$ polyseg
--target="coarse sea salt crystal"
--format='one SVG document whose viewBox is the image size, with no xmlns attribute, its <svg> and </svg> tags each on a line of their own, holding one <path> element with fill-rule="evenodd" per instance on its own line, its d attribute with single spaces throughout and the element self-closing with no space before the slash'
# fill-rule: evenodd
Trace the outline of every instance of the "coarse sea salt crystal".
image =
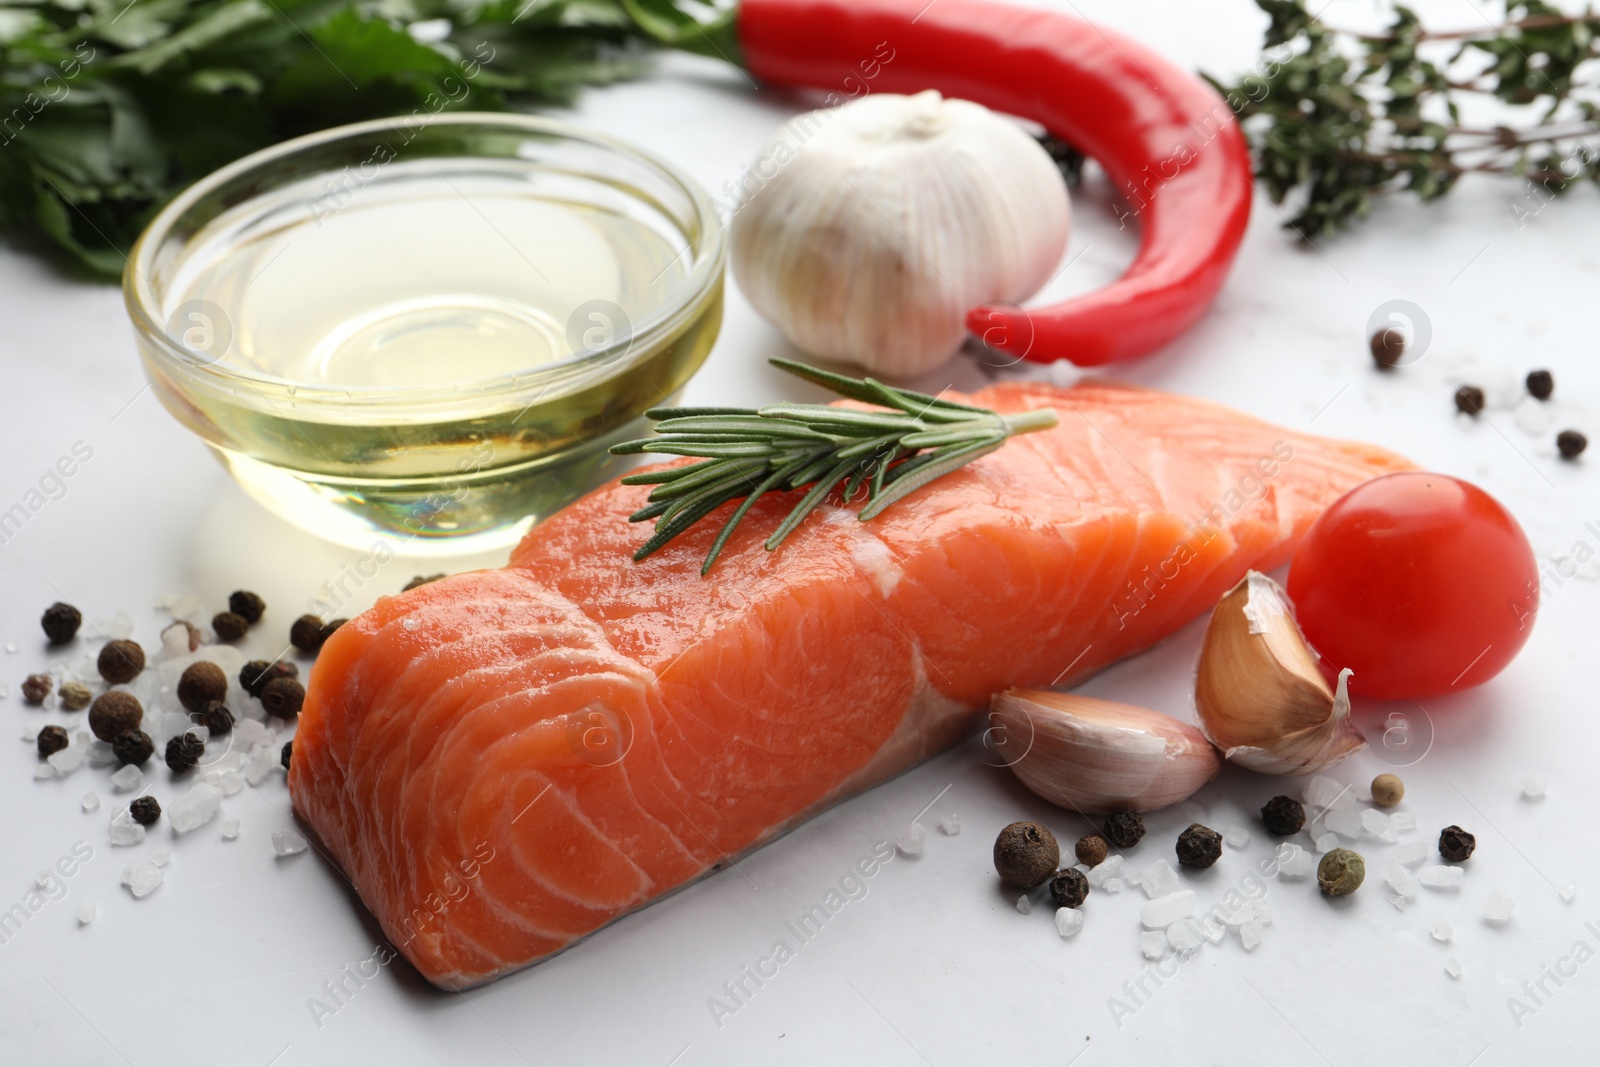
<svg viewBox="0 0 1600 1067">
<path fill-rule="evenodd" d="M 1406 897 L 1398 895 L 1392 895 L 1389 899 L 1392 906 L 1401 911 L 1405 910 L 1409 902 Z"/>
<path fill-rule="evenodd" d="M 1120 875 L 1125 884 L 1132 886 L 1139 886 L 1142 882 L 1142 876 L 1137 868 L 1130 864 L 1126 864 L 1120 871 Z"/>
<path fill-rule="evenodd" d="M 274 850 L 279 857 L 294 855 L 305 851 L 308 844 L 306 839 L 295 830 L 277 830 L 272 833 L 271 838 Z"/>
<path fill-rule="evenodd" d="M 1328 812 L 1324 820 L 1328 831 L 1352 840 L 1359 839 L 1364 829 L 1364 821 L 1361 814 L 1352 809 L 1345 810 L 1335 810 Z"/>
<path fill-rule="evenodd" d="M 1226 927 L 1216 921 L 1210 916 L 1202 916 L 1199 922 L 1200 931 L 1205 940 L 1213 944 L 1220 943 L 1226 932 Z"/>
<path fill-rule="evenodd" d="M 147 859 L 137 858 L 127 864 L 121 876 L 121 883 L 129 888 L 135 898 L 142 898 L 148 895 L 161 885 L 164 878 L 164 873 L 161 868 Z"/>
<path fill-rule="evenodd" d="M 1387 865 L 1385 875 L 1385 882 L 1402 898 L 1408 900 L 1417 896 L 1419 892 L 1417 879 L 1407 867 L 1390 859 Z"/>
<path fill-rule="evenodd" d="M 1313 844 L 1316 850 L 1323 853 L 1331 851 L 1336 848 L 1340 847 L 1340 842 L 1339 837 L 1335 834 L 1330 832 L 1319 835 L 1314 838 Z"/>
<path fill-rule="evenodd" d="M 1251 839 L 1250 833 L 1244 826 L 1234 825 L 1227 828 L 1224 833 L 1224 841 L 1230 848 L 1242 848 L 1248 845 Z"/>
<path fill-rule="evenodd" d="M 1145 863 L 1141 871 L 1141 883 L 1147 897 L 1153 900 L 1168 896 L 1179 891 L 1181 887 L 1177 872 L 1164 858 Z"/>
<path fill-rule="evenodd" d="M 9 654 L 15 654 L 20 650 L 20 646 L 15 642 L 7 642 L 5 646 L 6 652 Z"/>
<path fill-rule="evenodd" d="M 142 787 L 144 776 L 141 770 L 133 764 L 126 764 L 111 776 L 111 781 L 116 791 L 123 792 L 134 790 Z"/>
<path fill-rule="evenodd" d="M 50 755 L 47 761 L 54 769 L 57 775 L 63 777 L 69 775 L 81 765 L 86 752 L 86 746 L 80 745 L 73 745 Z"/>
<path fill-rule="evenodd" d="M 1177 922 L 1168 927 L 1166 932 L 1167 940 L 1174 950 L 1185 956 L 1191 955 L 1206 943 L 1198 922 L 1189 919 Z"/>
<path fill-rule="evenodd" d="M 1140 913 L 1141 924 L 1146 928 L 1164 928 L 1181 919 L 1190 915 L 1194 908 L 1196 896 L 1194 890 L 1182 890 L 1149 900 L 1142 907 Z"/>
<path fill-rule="evenodd" d="M 941 819 L 939 826 L 941 832 L 948 836 L 956 836 L 960 834 L 961 830 L 961 825 L 956 815 L 950 814 Z"/>
<path fill-rule="evenodd" d="M 1449 942 L 1454 934 L 1452 928 L 1447 920 L 1439 919 L 1432 924 L 1429 931 L 1434 940 L 1440 942 Z"/>
<path fill-rule="evenodd" d="M 112 765 L 117 762 L 113 747 L 110 743 L 95 738 L 87 744 L 87 759 L 91 766 L 99 767 Z"/>
<path fill-rule="evenodd" d="M 97 907 L 94 901 L 90 900 L 82 901 L 76 911 L 76 918 L 80 925 L 87 925 L 93 922 L 97 916 Z"/>
<path fill-rule="evenodd" d="M 240 825 L 239 820 L 232 819 L 221 822 L 221 838 L 224 840 L 233 840 L 238 837 Z"/>
<path fill-rule="evenodd" d="M 407 617 L 401 621 L 402 628 L 409 632 L 415 632 L 421 625 L 420 621 L 414 617 Z"/>
<path fill-rule="evenodd" d="M 1405 833 L 1415 830 L 1417 826 L 1416 816 L 1409 812 L 1395 812 L 1389 815 L 1389 828 L 1397 833 Z"/>
<path fill-rule="evenodd" d="M 100 801 L 96 793 L 90 792 L 85 794 L 81 802 L 83 812 L 91 812 L 97 810 L 100 805 Z"/>
<path fill-rule="evenodd" d="M 1239 928 L 1242 947 L 1247 951 L 1252 951 L 1261 943 L 1263 932 L 1263 924 L 1258 920 L 1253 920 L 1244 924 Z"/>
<path fill-rule="evenodd" d="M 1090 869 L 1086 874 L 1086 880 L 1091 887 L 1100 887 L 1108 878 L 1118 875 L 1124 864 L 1124 857 L 1120 854 L 1115 854 L 1107 857 L 1104 861 Z"/>
<path fill-rule="evenodd" d="M 1280 877 L 1293 880 L 1309 877 L 1316 863 L 1311 854 L 1297 845 L 1290 843 L 1285 843 L 1280 846 L 1278 857 L 1278 873 Z"/>
<path fill-rule="evenodd" d="M 1462 973 L 1462 966 L 1456 958 L 1452 957 L 1444 965 L 1445 972 L 1454 979 L 1458 979 Z"/>
<path fill-rule="evenodd" d="M 1464 871 L 1459 867 L 1443 865 L 1434 865 L 1421 868 L 1416 875 L 1419 884 L 1433 888 L 1456 888 L 1462 884 Z"/>
<path fill-rule="evenodd" d="M 1496 926 L 1505 926 L 1511 921 L 1515 906 L 1514 902 L 1511 897 L 1501 891 L 1494 891 L 1487 895 L 1482 905 L 1481 910 L 1482 917 L 1488 924 Z"/>
<path fill-rule="evenodd" d="M 1569 882 L 1560 888 L 1559 893 L 1561 899 L 1565 902 L 1570 902 L 1575 898 L 1576 886 L 1574 882 Z"/>
<path fill-rule="evenodd" d="M 271 743 L 275 738 L 275 732 L 261 722 L 249 719 L 245 719 L 236 723 L 234 729 L 235 743 L 247 749 L 253 748 L 258 745 Z"/>
<path fill-rule="evenodd" d="M 920 856 L 924 850 L 926 838 L 926 828 L 919 823 L 913 823 L 900 835 L 896 842 L 896 848 L 904 855 L 910 857 Z"/>
<path fill-rule="evenodd" d="M 1430 844 L 1424 840 L 1400 845 L 1390 851 L 1388 855 L 1390 860 L 1408 867 L 1414 866 L 1428 858 L 1432 851 Z"/>
<path fill-rule="evenodd" d="M 1513 422 L 1522 430 L 1531 436 L 1539 436 L 1545 434 L 1554 424 L 1554 415 L 1550 410 L 1549 405 L 1529 396 L 1522 399 L 1513 410 Z"/>
<path fill-rule="evenodd" d="M 1362 829 L 1374 836 L 1381 836 L 1390 829 L 1390 819 L 1389 815 L 1376 809 L 1365 809 L 1360 815 Z"/>
<path fill-rule="evenodd" d="M 169 847 L 160 847 L 152 849 L 147 855 L 147 857 L 152 862 L 158 866 L 165 867 L 170 860 L 172 855 L 172 849 Z"/>
<path fill-rule="evenodd" d="M 1318 809 L 1343 808 L 1354 802 L 1354 798 L 1348 786 L 1330 777 L 1318 775 L 1309 779 L 1303 792 L 1303 798 L 1306 804 Z"/>
<path fill-rule="evenodd" d="M 203 825 L 215 816 L 220 807 L 222 792 L 206 782 L 199 782 L 167 805 L 166 813 L 170 824 L 175 832 L 186 833 Z"/>
<path fill-rule="evenodd" d="M 1164 957 L 1170 949 L 1165 930 L 1147 930 L 1140 935 L 1140 949 L 1145 958 L 1153 960 L 1158 960 Z"/>
<path fill-rule="evenodd" d="M 1545 798 L 1547 792 L 1547 784 L 1543 778 L 1536 776 L 1529 776 L 1523 779 L 1522 790 L 1524 798 L 1536 800 Z"/>
<path fill-rule="evenodd" d="M 244 770 L 244 777 L 249 785 L 256 786 L 270 776 L 281 763 L 280 757 L 272 753 L 268 746 L 257 746 L 253 751 L 249 762 Z M 897 845 L 906 841 L 911 832 L 908 830 L 901 838 Z M 916 846 L 919 852 L 921 847 L 920 839 Z"/>
<path fill-rule="evenodd" d="M 1105 879 L 1101 888 L 1108 894 L 1116 894 L 1121 892 L 1124 887 L 1124 881 L 1120 878 L 1113 877 Z"/>
<path fill-rule="evenodd" d="M 1064 938 L 1069 938 L 1080 932 L 1084 925 L 1084 915 L 1080 909 L 1063 907 L 1058 909 L 1055 914 L 1055 924 L 1059 935 Z"/>
<path fill-rule="evenodd" d="M 146 831 L 145 827 L 134 821 L 129 810 L 124 808 L 111 818 L 109 829 L 110 839 L 112 846 L 129 846 L 137 844 L 144 839 Z"/>
<path fill-rule="evenodd" d="M 1032 902 L 1028 894 L 1025 893 L 1019 896 L 1015 904 L 1016 910 L 1020 913 L 1025 915 L 1031 913 L 1032 907 Z M 276 841 L 276 833 L 274 837 Z"/>
<path fill-rule="evenodd" d="M 35 743 L 43 724 L 30 723 L 25 725 L 20 735 L 22 740 L 29 743 Z"/>
<path fill-rule="evenodd" d="M 203 780 L 221 791 L 224 796 L 232 796 L 242 791 L 246 782 L 237 770 L 227 770 L 219 771 L 211 768 L 204 773 Z"/>
<path fill-rule="evenodd" d="M 36 765 L 33 772 L 33 779 L 38 780 L 50 779 L 55 776 L 55 768 L 47 762 Z"/>
<path fill-rule="evenodd" d="M 1226 927 L 1237 927 L 1254 918 L 1251 902 L 1235 893 L 1213 907 L 1212 915 Z"/>
</svg>

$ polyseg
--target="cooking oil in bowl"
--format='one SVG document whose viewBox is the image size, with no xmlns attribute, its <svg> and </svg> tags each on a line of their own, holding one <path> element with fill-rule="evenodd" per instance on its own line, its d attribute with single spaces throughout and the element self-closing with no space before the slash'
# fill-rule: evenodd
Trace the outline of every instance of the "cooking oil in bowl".
<svg viewBox="0 0 1600 1067">
<path fill-rule="evenodd" d="M 702 195 L 645 159 L 534 119 L 483 117 L 484 121 L 549 126 L 522 140 L 489 139 L 503 156 L 463 153 L 460 137 L 365 168 L 330 168 L 329 151 L 311 152 L 306 171 L 263 188 L 260 175 L 243 183 L 249 194 L 227 203 L 240 179 L 219 181 L 216 199 L 167 209 L 191 225 L 170 225 L 157 249 L 136 249 L 135 268 L 149 261 L 129 297 L 149 300 L 163 337 L 140 337 L 146 368 L 164 404 L 208 442 L 249 493 L 283 515 L 331 539 L 369 548 L 378 534 L 404 538 L 406 549 L 475 550 L 515 539 L 532 522 L 616 473 L 608 445 L 646 432 L 645 409 L 670 401 L 710 352 L 721 317 L 721 237 Z M 385 130 L 369 130 L 352 145 L 319 135 L 356 155 Z"/>
</svg>

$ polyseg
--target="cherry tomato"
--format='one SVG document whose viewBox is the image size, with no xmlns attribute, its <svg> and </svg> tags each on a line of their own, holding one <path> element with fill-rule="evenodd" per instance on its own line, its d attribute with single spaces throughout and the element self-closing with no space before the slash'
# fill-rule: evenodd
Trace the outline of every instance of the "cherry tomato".
<svg viewBox="0 0 1600 1067">
<path fill-rule="evenodd" d="M 1538 602 L 1538 578 L 1534 555 L 1520 526 L 1500 504 L 1478 487 L 1446 475 L 1405 471 L 1365 482 L 1334 503 L 1312 526 L 1292 559 L 1287 588 L 1306 638 L 1333 668 L 1352 668 L 1351 691 L 1381 699 L 1416 699 L 1473 687 L 1495 676 L 1511 661 L 1530 635 Z"/>
</svg>

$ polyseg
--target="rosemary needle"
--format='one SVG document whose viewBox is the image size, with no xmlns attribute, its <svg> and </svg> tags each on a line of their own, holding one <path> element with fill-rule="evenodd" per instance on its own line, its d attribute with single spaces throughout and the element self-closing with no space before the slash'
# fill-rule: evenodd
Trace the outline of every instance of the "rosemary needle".
<svg viewBox="0 0 1600 1067">
<path fill-rule="evenodd" d="M 927 484 L 1002 446 L 1012 435 L 1050 428 L 1058 422 L 1054 410 L 1040 409 L 1010 415 L 886 385 L 871 378 L 856 379 L 781 359 L 772 359 L 774 366 L 851 399 L 874 406 L 874 411 L 815 404 L 783 403 L 760 408 L 660 408 L 647 413 L 656 423 L 657 436 L 613 446 L 613 454 L 669 454 L 700 459 L 695 463 L 624 476 L 623 485 L 654 485 L 645 506 L 629 517 L 632 522 L 655 520 L 655 532 L 633 555 L 641 561 L 731 500 L 743 499 L 716 536 L 701 571 L 707 575 L 737 526 L 762 495 L 811 487 L 764 543 L 773 551 L 837 488 L 849 501 L 865 486 L 868 496 L 857 517 L 864 522 Z"/>
</svg>

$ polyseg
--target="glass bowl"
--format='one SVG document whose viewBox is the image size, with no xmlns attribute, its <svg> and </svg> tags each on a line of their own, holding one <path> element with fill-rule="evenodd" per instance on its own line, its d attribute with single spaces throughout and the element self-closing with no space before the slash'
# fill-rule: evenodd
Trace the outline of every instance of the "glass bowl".
<svg viewBox="0 0 1600 1067">
<path fill-rule="evenodd" d="M 344 545 L 414 553 L 479 551 L 513 542 L 534 522 L 615 475 L 628 460 L 607 454 L 609 445 L 648 433 L 645 409 L 671 403 L 708 354 L 721 324 L 725 236 L 707 193 L 681 170 L 621 142 L 555 120 L 519 115 L 462 113 L 359 123 L 292 140 L 237 161 L 192 186 L 163 210 L 139 238 L 124 277 L 124 293 L 146 375 L 163 405 L 207 444 L 250 496 L 301 527 Z"/>
</svg>

